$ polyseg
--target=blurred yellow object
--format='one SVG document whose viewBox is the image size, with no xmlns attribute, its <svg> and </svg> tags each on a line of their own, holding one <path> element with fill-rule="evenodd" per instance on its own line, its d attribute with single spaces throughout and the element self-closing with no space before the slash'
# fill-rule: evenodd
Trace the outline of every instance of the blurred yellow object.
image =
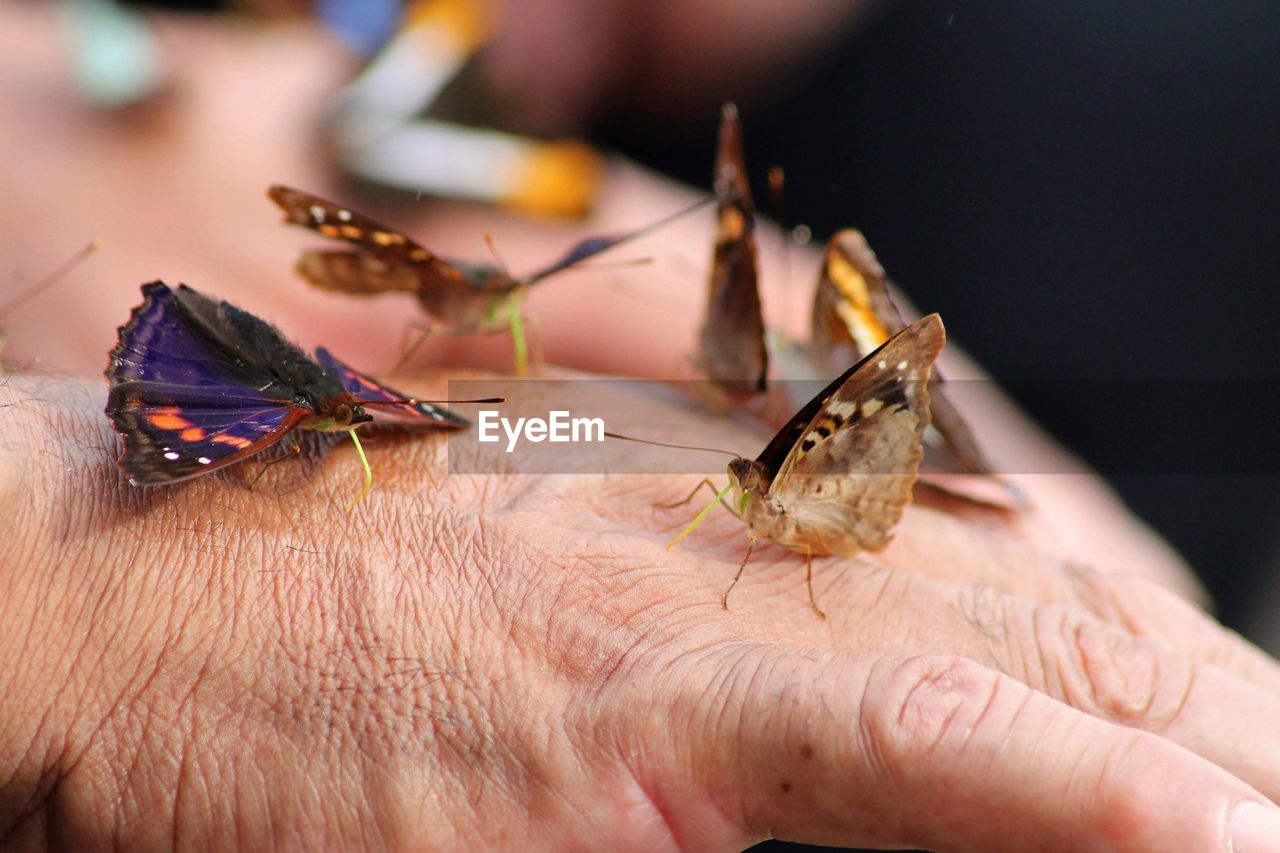
<svg viewBox="0 0 1280 853">
<path fill-rule="evenodd" d="M 461 74 L 492 36 L 493 18 L 486 6 L 477 0 L 419 0 L 410 7 L 399 31 L 337 98 L 329 122 L 332 145 L 339 163 L 352 174 L 368 181 L 418 193 L 483 202 L 541 216 L 581 217 L 590 211 L 603 175 L 602 155 L 586 143 L 564 140 L 544 141 L 474 124 L 434 111 L 444 92 L 451 87 L 449 100 L 479 105 L 478 115 L 501 114 L 481 74 Z"/>
<path fill-rule="evenodd" d="M 483 4 L 474 0 L 416 0 L 406 13 L 403 33 L 439 32 L 452 34 L 461 48 L 469 52 L 475 52 L 492 34 L 492 16 Z"/>
<path fill-rule="evenodd" d="M 522 164 L 524 172 L 504 203 L 511 208 L 534 214 L 574 217 L 584 216 L 590 209 L 599 187 L 603 171 L 602 157 L 593 147 L 574 141 L 561 141 L 541 144 L 530 143 Z"/>
</svg>

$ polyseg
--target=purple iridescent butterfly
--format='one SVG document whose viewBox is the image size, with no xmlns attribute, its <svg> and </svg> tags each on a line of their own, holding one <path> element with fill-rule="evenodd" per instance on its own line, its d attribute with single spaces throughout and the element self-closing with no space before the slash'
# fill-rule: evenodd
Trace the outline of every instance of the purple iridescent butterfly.
<svg viewBox="0 0 1280 853">
<path fill-rule="evenodd" d="M 379 420 L 450 429 L 466 428 L 468 421 L 441 408 L 405 396 L 354 370 L 320 347 L 313 359 L 270 324 L 225 301 L 212 299 L 183 284 L 174 289 L 159 280 L 142 286 L 144 300 L 121 329 L 105 372 L 110 384 L 106 413 L 124 442 L 118 464 L 133 485 L 158 485 L 180 481 L 233 464 L 274 444 L 295 428 L 348 431 L 375 418 L 365 408 L 374 409 Z"/>
</svg>

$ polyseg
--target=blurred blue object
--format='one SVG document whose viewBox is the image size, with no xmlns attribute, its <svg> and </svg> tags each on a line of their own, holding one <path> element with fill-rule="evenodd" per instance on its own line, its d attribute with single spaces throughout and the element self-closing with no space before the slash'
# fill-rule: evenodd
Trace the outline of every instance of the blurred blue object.
<svg viewBox="0 0 1280 853">
<path fill-rule="evenodd" d="M 403 12 L 402 4 L 397 0 L 317 0 L 314 13 L 352 50 L 366 57 L 374 55 L 391 37 L 397 28 Z"/>
<path fill-rule="evenodd" d="M 159 90 L 164 79 L 160 51 L 148 24 L 142 16 L 109 0 L 63 0 L 60 4 L 63 28 L 69 43 L 70 63 L 78 94 L 90 103 L 107 108 L 118 108 L 145 100 Z"/>
</svg>

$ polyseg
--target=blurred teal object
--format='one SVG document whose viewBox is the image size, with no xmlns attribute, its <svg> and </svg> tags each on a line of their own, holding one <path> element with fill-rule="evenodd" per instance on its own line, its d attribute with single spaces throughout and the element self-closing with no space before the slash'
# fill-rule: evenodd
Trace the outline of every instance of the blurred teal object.
<svg viewBox="0 0 1280 853">
<path fill-rule="evenodd" d="M 150 27 L 142 16 L 109 0 L 60 0 L 63 29 L 68 42 L 70 64 L 78 94 L 89 103 L 105 108 L 119 108 L 143 101 L 158 91 L 163 80 L 160 51 Z"/>
</svg>

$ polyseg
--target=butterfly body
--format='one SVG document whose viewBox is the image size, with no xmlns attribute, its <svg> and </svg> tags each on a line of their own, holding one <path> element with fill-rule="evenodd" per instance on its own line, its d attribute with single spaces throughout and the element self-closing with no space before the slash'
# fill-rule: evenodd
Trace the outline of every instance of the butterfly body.
<svg viewBox="0 0 1280 853">
<path fill-rule="evenodd" d="M 183 284 L 174 289 L 159 281 L 142 286 L 144 300 L 120 330 L 117 344 L 110 353 L 106 374 L 110 384 L 106 413 L 124 442 L 119 465 L 136 486 L 177 482 L 222 468 L 269 447 L 295 428 L 346 432 L 375 419 L 366 407 L 378 410 L 378 418 L 429 426 L 461 429 L 467 422 L 446 410 L 405 397 L 351 368 L 320 347 L 314 359 L 282 335 L 274 326 L 227 302 L 209 298 Z"/>
<path fill-rule="evenodd" d="M 922 438 L 929 421 L 928 383 L 931 367 L 946 339 L 941 319 L 935 313 L 913 324 L 849 369 L 798 412 L 755 460 L 737 459 L 729 465 L 728 474 L 752 538 L 763 538 L 788 548 L 812 554 L 850 555 L 884 548 L 911 495 L 923 451 Z"/>
</svg>

